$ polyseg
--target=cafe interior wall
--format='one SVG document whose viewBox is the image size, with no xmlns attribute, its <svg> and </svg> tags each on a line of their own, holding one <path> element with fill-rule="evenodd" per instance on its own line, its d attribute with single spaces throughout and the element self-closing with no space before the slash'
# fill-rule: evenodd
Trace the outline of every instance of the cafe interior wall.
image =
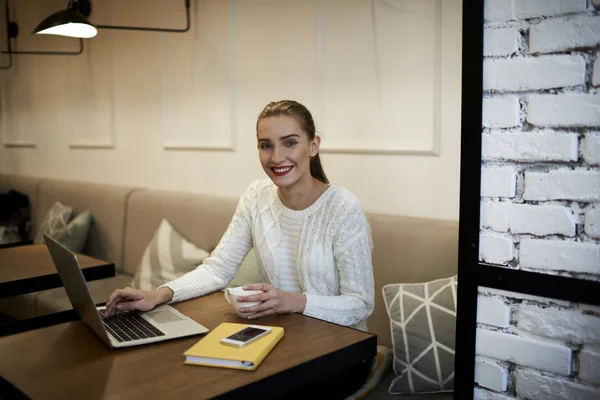
<svg viewBox="0 0 600 400">
<path fill-rule="evenodd" d="M 10 69 L 0 70 L 0 118 L 1 122 L 0 173 L 129 185 L 238 197 L 252 180 L 265 177 L 257 158 L 255 131 L 256 116 L 269 101 L 292 98 L 304 104 L 313 112 L 322 141 L 321 158 L 330 182 L 346 187 L 358 196 L 366 211 L 458 221 L 460 132 L 461 8 L 460 0 L 388 1 L 371 0 L 259 1 L 192 0 L 191 5 L 191 29 L 186 33 L 158 33 L 100 29 L 96 37 L 85 41 L 81 56 L 13 55 Z M 93 2 L 92 22 L 99 24 L 176 27 L 185 26 L 184 1 L 141 0 Z M 22 0 L 9 2 L 11 20 L 18 23 L 21 33 L 12 42 L 13 50 L 77 50 L 77 39 L 28 34 L 41 19 L 67 5 L 65 0 Z M 7 65 L 7 55 L 2 55 L 0 63 Z"/>
</svg>

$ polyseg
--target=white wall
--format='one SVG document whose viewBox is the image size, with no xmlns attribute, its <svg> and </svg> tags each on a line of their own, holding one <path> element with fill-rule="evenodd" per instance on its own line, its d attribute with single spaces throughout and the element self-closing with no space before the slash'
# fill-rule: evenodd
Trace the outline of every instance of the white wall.
<svg viewBox="0 0 600 400">
<path fill-rule="evenodd" d="M 600 93 L 600 58 L 597 50 L 600 43 L 600 2 L 580 0 L 517 0 L 511 1 L 485 0 L 483 126 L 480 261 L 538 273 L 553 274 L 600 281 Z M 478 301 L 476 358 L 474 399 L 600 399 L 600 307 L 480 287 Z"/>
<path fill-rule="evenodd" d="M 257 159 L 255 143 L 255 118 L 267 102 L 288 97 L 303 102 L 312 110 L 324 142 L 322 160 L 330 181 L 347 187 L 359 197 L 367 211 L 457 220 L 459 195 L 461 16 L 460 0 L 381 0 L 249 1 L 192 1 L 192 30 L 185 34 L 100 30 L 98 36 L 85 42 L 86 50 L 81 56 L 13 56 L 14 68 L 0 71 L 2 142 L 0 149 L 0 172 L 134 185 L 239 197 L 251 180 L 264 176 Z M 95 2 L 91 19 L 94 23 L 178 27 L 184 24 L 183 1 L 148 0 L 112 1 Z M 68 50 L 78 47 L 74 39 L 27 35 L 39 20 L 64 6 L 64 0 L 24 0 L 10 3 L 12 19 L 18 22 L 22 32 L 14 44 L 18 50 Z"/>
</svg>

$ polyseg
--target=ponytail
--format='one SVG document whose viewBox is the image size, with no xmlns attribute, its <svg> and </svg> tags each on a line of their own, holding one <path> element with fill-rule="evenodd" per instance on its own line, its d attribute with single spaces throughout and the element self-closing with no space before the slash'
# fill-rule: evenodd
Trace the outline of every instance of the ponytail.
<svg viewBox="0 0 600 400">
<path fill-rule="evenodd" d="M 312 176 L 313 177 L 326 184 L 330 183 L 329 182 L 322 167 L 320 159 L 318 152 L 314 157 L 311 158 L 310 163 L 310 172 Z"/>
</svg>

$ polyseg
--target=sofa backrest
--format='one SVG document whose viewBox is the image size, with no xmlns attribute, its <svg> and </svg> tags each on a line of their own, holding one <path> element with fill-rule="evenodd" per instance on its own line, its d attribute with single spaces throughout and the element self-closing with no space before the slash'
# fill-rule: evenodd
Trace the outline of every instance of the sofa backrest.
<svg viewBox="0 0 600 400">
<path fill-rule="evenodd" d="M 373 264 L 375 284 L 375 309 L 368 321 L 369 331 L 378 335 L 378 341 L 380 345 L 392 346 L 391 341 L 390 324 L 382 294 L 383 285 L 398 283 L 418 283 L 452 276 L 457 274 L 458 266 L 458 222 L 418 218 L 394 215 L 372 214 L 366 214 L 371 227 L 373 240 Z"/>
<path fill-rule="evenodd" d="M 238 199 L 232 198 L 210 196 L 192 193 L 158 190 L 149 190 L 133 193 L 129 198 L 126 222 L 124 253 L 124 269 L 127 274 L 134 275 L 144 252 L 163 218 L 168 220 L 172 227 L 185 238 L 199 247 L 210 252 L 217 246 L 222 236 L 225 232 L 234 214 Z"/>
<path fill-rule="evenodd" d="M 40 228 L 42 220 L 52 205 L 58 201 L 65 205 L 73 208 L 77 213 L 87 210 L 91 213 L 93 221 L 83 253 L 96 258 L 106 261 L 114 262 L 116 270 L 121 271 L 123 264 L 123 245 L 126 209 L 129 195 L 139 189 L 129 187 L 113 185 L 83 182 L 58 180 L 43 180 L 39 187 L 36 211 L 36 218 L 33 231 L 37 233 Z"/>
<path fill-rule="evenodd" d="M 0 193 L 5 193 L 12 190 L 22 193 L 28 196 L 30 207 L 31 218 L 32 226 L 34 226 L 37 218 L 36 213 L 36 208 L 38 197 L 38 188 L 43 178 L 18 175 L 0 174 Z"/>
</svg>

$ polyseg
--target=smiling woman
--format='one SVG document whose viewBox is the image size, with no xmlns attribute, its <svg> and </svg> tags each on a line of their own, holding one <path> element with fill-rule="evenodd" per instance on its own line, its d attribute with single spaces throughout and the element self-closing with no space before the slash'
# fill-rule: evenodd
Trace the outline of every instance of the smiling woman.
<svg viewBox="0 0 600 400">
<path fill-rule="evenodd" d="M 257 137 L 260 161 L 264 170 L 278 188 L 280 198 L 287 207 L 298 210 L 303 209 L 313 203 L 328 187 L 329 182 L 323 170 L 319 155 L 320 137 L 315 134 L 315 126 L 313 118 L 307 108 L 298 102 L 287 100 L 269 103 L 259 116 L 257 123 Z"/>
<path fill-rule="evenodd" d="M 257 139 L 260 162 L 270 180 L 259 180 L 252 183 L 240 200 L 232 220 L 216 249 L 194 270 L 152 291 L 144 291 L 130 288 L 118 289 L 108 298 L 105 316 L 109 317 L 119 310 L 148 310 L 161 303 L 182 301 L 225 288 L 233 278 L 249 250 L 254 246 L 265 282 L 243 286 L 245 290 L 258 290 L 262 293 L 237 298 L 239 302 L 260 302 L 239 309 L 250 320 L 273 314 L 298 313 L 367 331 L 366 320 L 374 310 L 374 283 L 371 252 L 372 248 L 371 230 L 359 200 L 345 188 L 329 184 L 321 166 L 318 156 L 320 138 L 316 136 L 313 119 L 306 107 L 294 101 L 281 101 L 267 105 L 259 117 L 257 123 Z M 358 386 L 351 388 L 350 395 L 365 380 L 370 366 L 370 360 L 365 360 L 353 373 Z"/>
</svg>

